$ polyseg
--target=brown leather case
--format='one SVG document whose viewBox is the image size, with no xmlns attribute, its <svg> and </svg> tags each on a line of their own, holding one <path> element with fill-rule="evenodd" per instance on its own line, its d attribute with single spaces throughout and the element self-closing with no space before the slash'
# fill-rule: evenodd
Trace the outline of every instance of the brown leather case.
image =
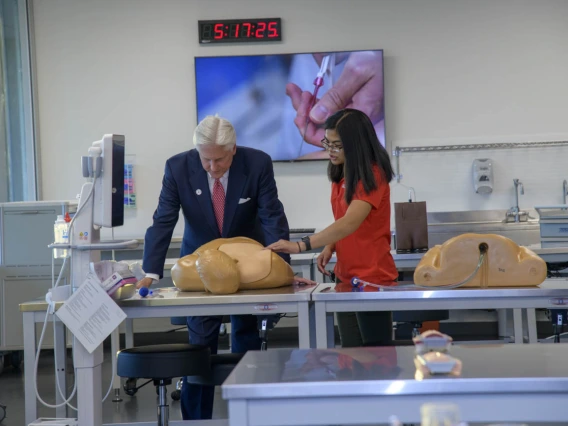
<svg viewBox="0 0 568 426">
<path fill-rule="evenodd" d="M 427 217 L 426 202 L 405 202 L 403 203 L 395 203 L 396 251 L 400 253 L 424 252 L 428 250 L 428 234 Z"/>
</svg>

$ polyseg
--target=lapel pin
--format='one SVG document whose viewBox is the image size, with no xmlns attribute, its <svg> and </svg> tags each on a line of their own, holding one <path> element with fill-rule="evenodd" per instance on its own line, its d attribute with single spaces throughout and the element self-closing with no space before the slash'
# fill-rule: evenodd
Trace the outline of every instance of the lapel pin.
<svg viewBox="0 0 568 426">
<path fill-rule="evenodd" d="M 197 188 L 196 193 L 198 196 L 202 194 L 202 192 L 199 188 L 198 190 Z"/>
</svg>

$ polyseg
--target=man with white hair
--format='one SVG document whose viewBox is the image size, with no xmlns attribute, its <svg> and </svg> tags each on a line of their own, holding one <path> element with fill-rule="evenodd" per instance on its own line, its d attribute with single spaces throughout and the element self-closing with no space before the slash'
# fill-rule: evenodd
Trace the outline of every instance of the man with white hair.
<svg viewBox="0 0 568 426">
<path fill-rule="evenodd" d="M 167 160 L 158 206 L 153 216 L 153 225 L 148 228 L 145 238 L 143 268 L 147 276 L 138 283 L 138 287 L 148 287 L 163 277 L 164 264 L 174 229 L 178 221 L 180 206 L 183 212 L 185 225 L 180 257 L 193 253 L 200 246 L 218 238 L 249 237 L 266 246 L 281 239 L 289 239 L 289 228 L 282 204 L 279 200 L 270 156 L 261 151 L 245 147 L 237 147 L 235 130 L 229 121 L 217 116 L 207 116 L 197 125 L 193 141 L 196 148 L 176 155 Z M 184 420 L 211 419 L 215 388 L 190 384 L 184 381 L 181 398 L 182 415 Z M 256 317 L 252 315 L 231 316 L 231 343 L 233 352 L 240 353 L 260 349 L 261 345 Z M 188 317 L 187 322 L 190 338 L 190 343 L 208 345 L 213 353 L 217 353 L 219 330 L 223 318 L 219 316 Z M 289 255 L 282 255 L 286 261 L 290 261 Z"/>
</svg>

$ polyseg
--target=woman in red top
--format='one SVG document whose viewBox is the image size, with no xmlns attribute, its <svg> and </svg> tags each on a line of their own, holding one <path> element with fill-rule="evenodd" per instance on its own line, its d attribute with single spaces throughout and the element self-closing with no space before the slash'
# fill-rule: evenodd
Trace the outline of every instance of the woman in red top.
<svg viewBox="0 0 568 426">
<path fill-rule="evenodd" d="M 325 137 L 321 144 L 329 151 L 328 176 L 332 183 L 331 201 L 335 222 L 324 230 L 309 237 L 304 237 L 300 243 L 281 240 L 267 247 L 275 252 L 294 253 L 324 247 L 318 258 L 318 270 L 327 275 L 325 267 L 335 251 L 337 258 L 335 273 L 338 282 L 348 283 L 355 277 L 374 283 L 386 285 L 396 285 L 398 274 L 391 252 L 390 213 L 390 190 L 389 183 L 393 177 L 393 171 L 388 154 L 379 141 L 372 123 L 366 114 L 358 110 L 344 109 L 330 116 L 325 123 Z M 343 347 L 389 345 L 392 337 L 392 312 L 360 312 L 356 313 L 338 313 L 338 325 Z"/>
</svg>

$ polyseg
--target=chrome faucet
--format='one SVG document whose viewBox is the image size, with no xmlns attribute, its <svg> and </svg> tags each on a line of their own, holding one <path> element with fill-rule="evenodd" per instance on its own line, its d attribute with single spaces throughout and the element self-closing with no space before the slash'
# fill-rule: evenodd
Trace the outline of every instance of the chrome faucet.
<svg viewBox="0 0 568 426">
<path fill-rule="evenodd" d="M 515 188 L 515 196 L 516 204 L 509 210 L 508 215 L 514 217 L 514 220 L 516 223 L 520 222 L 520 216 L 521 214 L 519 206 L 519 186 L 521 195 L 524 195 L 524 187 L 522 181 L 521 183 L 519 179 L 513 179 L 513 181 Z"/>
<path fill-rule="evenodd" d="M 563 182 L 563 204 L 566 205 L 567 203 L 568 185 L 568 183 L 566 179 Z"/>
</svg>

